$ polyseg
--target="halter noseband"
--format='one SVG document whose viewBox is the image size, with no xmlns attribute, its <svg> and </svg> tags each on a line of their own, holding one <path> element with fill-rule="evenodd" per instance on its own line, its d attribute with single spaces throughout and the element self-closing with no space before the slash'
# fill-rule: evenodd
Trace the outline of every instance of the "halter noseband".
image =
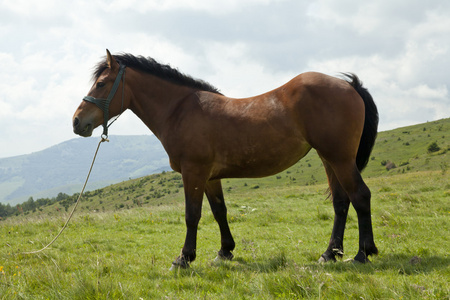
<svg viewBox="0 0 450 300">
<path fill-rule="evenodd" d="M 101 109 L 104 115 L 103 130 L 102 137 L 106 138 L 108 135 L 108 128 L 115 120 L 108 125 L 109 117 L 109 107 L 112 99 L 116 93 L 121 80 L 123 78 L 123 90 L 124 90 L 125 78 L 124 74 L 126 66 L 124 65 L 120 65 L 119 71 L 113 85 L 107 98 L 97 98 L 90 96 L 84 96 L 83 100 L 94 104 Z M 124 91 L 122 93 L 122 107 L 120 115 L 123 111 Z"/>
</svg>

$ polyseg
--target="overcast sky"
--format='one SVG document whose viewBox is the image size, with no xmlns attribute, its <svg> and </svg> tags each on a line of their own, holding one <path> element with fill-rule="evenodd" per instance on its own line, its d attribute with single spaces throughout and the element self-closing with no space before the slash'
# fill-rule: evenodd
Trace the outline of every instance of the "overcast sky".
<svg viewBox="0 0 450 300">
<path fill-rule="evenodd" d="M 152 57 L 162 63 L 168 63 L 182 72 L 209 82 L 230 97 L 245 97 L 262 93 L 279 86 L 298 74 L 310 70 L 338 76 L 339 72 L 354 72 L 359 76 L 374 97 L 380 111 L 380 131 L 450 117 L 450 0 L 380 0 L 376 1 L 338 0 L 153 0 L 149 1 L 131 0 L 76 0 L 72 1 L 48 0 L 0 0 L 0 158 L 34 152 L 75 137 L 72 131 L 71 120 L 73 113 L 89 89 L 92 67 L 104 56 L 106 47 L 113 53 L 124 52 Z M 130 112 L 126 112 L 110 129 L 110 134 L 150 134 L 149 130 Z M 99 136 L 102 131 L 98 128 L 93 134 Z"/>
</svg>

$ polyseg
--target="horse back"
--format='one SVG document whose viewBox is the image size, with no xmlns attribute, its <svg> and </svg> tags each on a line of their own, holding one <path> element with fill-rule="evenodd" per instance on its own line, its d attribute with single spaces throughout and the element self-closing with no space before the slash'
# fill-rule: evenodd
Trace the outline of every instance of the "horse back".
<svg viewBox="0 0 450 300">
<path fill-rule="evenodd" d="M 209 92 L 197 92 L 190 97 L 189 101 L 185 101 L 183 108 L 178 110 L 180 114 L 175 117 L 177 125 L 170 135 L 170 141 L 163 141 L 174 169 L 182 169 L 183 163 L 190 162 L 200 163 L 210 170 L 210 178 L 240 177 L 261 177 L 275 174 L 291 166 L 307 154 L 312 147 L 322 151 L 335 148 L 341 144 L 341 138 L 348 140 L 348 135 L 352 140 L 347 148 L 351 148 L 351 155 L 356 155 L 357 147 L 360 137 L 364 120 L 364 113 L 359 113 L 365 109 L 356 92 L 346 81 L 318 73 L 305 73 L 296 77 L 281 87 L 255 97 L 236 99 Z"/>
</svg>

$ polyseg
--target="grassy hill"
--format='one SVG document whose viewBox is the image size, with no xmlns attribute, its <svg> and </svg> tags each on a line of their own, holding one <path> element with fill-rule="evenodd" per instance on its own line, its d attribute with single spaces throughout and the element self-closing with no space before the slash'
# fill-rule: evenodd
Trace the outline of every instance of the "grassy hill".
<svg viewBox="0 0 450 300">
<path fill-rule="evenodd" d="M 422 171 L 437 171 L 446 172 L 449 167 L 450 133 L 450 119 L 443 119 L 437 121 L 405 127 L 379 133 L 369 164 L 363 173 L 363 178 L 380 177 L 387 177 L 400 174 Z M 163 172 L 163 173 L 147 176 L 112 185 L 102 189 L 86 192 L 82 200 L 81 211 L 106 211 L 130 208 L 147 205 L 159 205 L 182 201 L 183 193 L 183 186 L 180 174 L 173 172 Z M 285 186 L 305 186 L 326 183 L 326 175 L 321 160 L 313 149 L 309 154 L 295 165 L 285 171 L 273 176 L 255 179 L 223 179 L 225 194 L 265 188 Z M 78 194 L 48 201 L 45 206 L 29 211 L 25 214 L 57 214 L 66 210 L 76 201 Z M 436 143 L 439 149 L 431 153 L 428 148 L 432 143 Z"/>
<path fill-rule="evenodd" d="M 372 155 L 372 160 L 364 173 L 366 177 L 391 175 L 405 172 L 424 171 L 439 170 L 444 171 L 449 167 L 450 135 L 450 119 L 443 119 L 437 121 L 405 127 L 379 133 Z M 388 173 L 386 168 L 388 162 L 394 163 L 396 168 L 391 169 Z M 428 149 L 433 142 L 440 148 L 432 152 Z"/>
<path fill-rule="evenodd" d="M 50 249 L 36 255 L 23 255 L 23 251 L 37 250 L 49 242 L 61 229 L 76 196 L 59 197 L 55 202 L 0 222 L 0 299 L 275 299 L 450 299 L 450 264 L 448 235 L 450 207 L 450 174 L 447 170 L 449 144 L 450 120 L 447 119 L 380 133 L 373 155 L 364 176 L 372 192 L 372 214 L 375 238 L 380 254 L 365 265 L 342 262 L 322 264 L 315 263 L 327 246 L 332 227 L 333 207 L 323 194 L 327 187 L 323 169 L 317 156 L 313 151 L 295 166 L 273 177 L 257 179 L 224 179 L 230 227 L 236 241 L 235 258 L 232 262 L 213 263 L 220 241 L 218 226 L 205 202 L 199 227 L 197 259 L 188 270 L 167 271 L 171 262 L 179 253 L 185 237 L 184 210 L 181 176 L 173 172 L 166 172 L 124 182 L 87 193 L 66 230 Z M 354 256 L 358 249 L 358 227 L 356 213 L 350 209 L 345 238 L 345 259 Z M 428 148 L 433 141 L 441 148 L 429 153 Z"/>
</svg>

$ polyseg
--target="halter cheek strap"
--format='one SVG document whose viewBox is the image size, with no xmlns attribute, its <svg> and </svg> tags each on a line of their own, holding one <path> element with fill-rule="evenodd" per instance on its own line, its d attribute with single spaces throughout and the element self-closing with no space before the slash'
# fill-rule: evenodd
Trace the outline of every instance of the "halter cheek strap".
<svg viewBox="0 0 450 300">
<path fill-rule="evenodd" d="M 121 79 L 123 79 L 123 89 L 124 85 L 125 78 L 124 74 L 126 66 L 124 65 L 120 65 L 119 71 L 113 85 L 107 98 L 106 99 L 102 98 L 97 98 L 90 96 L 84 96 L 83 100 L 94 104 L 101 109 L 104 115 L 103 130 L 102 137 L 107 137 L 108 135 L 109 107 L 112 100 L 116 93 L 120 83 Z M 122 114 L 124 97 L 124 92 L 122 92 L 122 108 L 121 112 Z"/>
</svg>

